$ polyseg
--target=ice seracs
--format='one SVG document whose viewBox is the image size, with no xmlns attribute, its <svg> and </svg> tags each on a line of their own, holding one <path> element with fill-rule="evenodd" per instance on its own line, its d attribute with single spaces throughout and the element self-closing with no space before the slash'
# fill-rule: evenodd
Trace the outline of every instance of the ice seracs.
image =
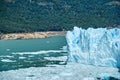
<svg viewBox="0 0 120 80">
<path fill-rule="evenodd" d="M 117 67 L 120 67 L 120 29 L 116 28 L 110 29 L 102 28 L 98 28 L 96 29 L 90 28 L 86 30 L 81 28 L 76 27 L 75 26 L 73 31 L 68 31 L 66 35 L 68 50 L 68 61 L 76 62 L 80 63 L 93 65 L 98 66 Z"/>
</svg>

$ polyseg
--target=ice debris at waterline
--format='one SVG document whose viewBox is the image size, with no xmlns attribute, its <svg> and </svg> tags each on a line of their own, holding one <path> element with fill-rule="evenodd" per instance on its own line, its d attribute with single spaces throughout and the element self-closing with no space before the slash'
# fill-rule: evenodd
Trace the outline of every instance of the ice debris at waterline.
<svg viewBox="0 0 120 80">
<path fill-rule="evenodd" d="M 98 66 L 115 67 L 119 67 L 120 69 L 120 29 L 116 28 L 112 29 L 100 28 L 96 29 L 90 28 L 86 30 L 81 28 L 76 27 L 75 26 L 73 31 L 68 31 L 66 36 L 68 48 L 68 61 L 76 62 L 80 63 L 93 65 Z"/>
<path fill-rule="evenodd" d="M 117 68 L 105 67 L 98 67 L 90 65 L 79 64 L 73 63 L 69 63 L 66 65 L 50 65 L 47 67 L 36 67 L 24 68 L 16 70 L 14 70 L 4 71 L 0 72 L 0 80 L 120 80 L 120 73 L 119 73 Z M 52 66 L 54 67 L 51 67 Z"/>
</svg>

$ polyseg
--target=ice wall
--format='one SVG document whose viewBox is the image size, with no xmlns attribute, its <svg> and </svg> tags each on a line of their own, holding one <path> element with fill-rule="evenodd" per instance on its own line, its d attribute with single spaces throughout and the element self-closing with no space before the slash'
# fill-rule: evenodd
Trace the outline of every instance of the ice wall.
<svg viewBox="0 0 120 80">
<path fill-rule="evenodd" d="M 81 28 L 76 27 L 75 26 L 73 31 L 68 31 L 66 36 L 68 48 L 68 61 L 70 61 L 80 63 L 93 65 L 98 66 L 117 67 L 120 67 L 120 29 L 116 28 L 112 29 L 100 28 L 96 29 L 90 28 L 86 30 Z"/>
</svg>

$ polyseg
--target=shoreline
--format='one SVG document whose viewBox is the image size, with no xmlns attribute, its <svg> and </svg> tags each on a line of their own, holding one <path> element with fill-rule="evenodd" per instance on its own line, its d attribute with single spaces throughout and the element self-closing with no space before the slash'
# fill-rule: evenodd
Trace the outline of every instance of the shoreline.
<svg viewBox="0 0 120 80">
<path fill-rule="evenodd" d="M 46 38 L 54 36 L 65 36 L 67 32 L 68 31 L 48 31 L 44 32 L 35 32 L 21 33 L 12 33 L 4 34 L 0 34 L 0 40 L 16 40 L 29 39 L 33 39 L 42 38 Z M 113 27 L 109 26 L 110 27 L 106 27 L 106 29 L 113 29 Z M 119 24 L 118 27 L 115 28 L 120 28 L 120 26 Z M 95 29 L 95 28 L 94 27 L 94 29 Z"/>
<path fill-rule="evenodd" d="M 65 36 L 67 32 L 68 31 L 49 31 L 47 32 L 39 32 L 25 33 L 16 33 L 4 34 L 0 34 L 0 40 L 15 40 L 28 39 L 42 38 L 46 38 L 54 36 Z"/>
</svg>

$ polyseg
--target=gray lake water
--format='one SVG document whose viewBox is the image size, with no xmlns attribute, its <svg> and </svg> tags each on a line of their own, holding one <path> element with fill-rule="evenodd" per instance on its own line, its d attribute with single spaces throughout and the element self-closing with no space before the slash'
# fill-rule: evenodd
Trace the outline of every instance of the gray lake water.
<svg viewBox="0 0 120 80">
<path fill-rule="evenodd" d="M 63 58 L 67 55 L 65 50 L 66 48 L 66 40 L 64 36 L 54 36 L 56 37 L 52 37 L 41 39 L 37 39 L 21 40 L 0 40 L 0 71 L 12 70 L 21 68 L 36 67 L 47 67 L 47 65 L 52 64 L 58 64 L 63 65 L 66 59 L 62 59 L 56 60 L 56 58 L 63 57 Z"/>
</svg>

